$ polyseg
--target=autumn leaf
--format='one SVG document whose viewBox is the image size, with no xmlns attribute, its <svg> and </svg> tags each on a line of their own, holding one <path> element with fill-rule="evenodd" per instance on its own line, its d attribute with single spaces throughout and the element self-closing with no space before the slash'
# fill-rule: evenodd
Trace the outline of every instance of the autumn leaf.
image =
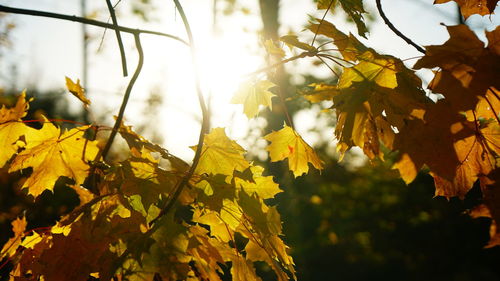
<svg viewBox="0 0 500 281">
<path fill-rule="evenodd" d="M 259 281 L 263 280 L 261 278 L 257 276 L 255 269 L 252 262 L 246 259 L 239 255 L 233 260 L 232 261 L 231 274 L 233 278 L 234 281 Z"/>
<path fill-rule="evenodd" d="M 271 82 L 266 80 L 262 80 L 255 83 L 250 82 L 246 82 L 241 85 L 239 89 L 233 97 L 230 103 L 237 104 L 244 104 L 244 112 L 249 119 L 253 117 L 258 114 L 259 108 L 260 105 L 267 106 L 271 109 L 272 107 L 272 103 L 271 98 L 275 95 L 268 90 L 276 85 Z"/>
<path fill-rule="evenodd" d="M 348 36 L 341 31 L 336 28 L 333 24 L 325 20 L 315 19 L 320 23 L 311 23 L 307 28 L 314 33 L 326 36 L 332 39 L 334 44 L 338 47 L 338 51 L 340 52 L 344 59 L 351 61 L 356 61 L 358 55 L 363 53 L 369 49 L 361 43 L 358 39 L 351 34 Z"/>
<path fill-rule="evenodd" d="M 252 176 L 253 182 L 243 180 L 234 176 L 235 185 L 243 190 L 249 194 L 256 193 L 260 198 L 265 199 L 273 198 L 276 194 L 282 192 L 277 183 L 275 183 L 272 176 L 263 176 L 264 168 L 260 166 L 251 166 L 250 169 L 252 172 Z"/>
<path fill-rule="evenodd" d="M 0 252 L 0 259 L 3 259 L 5 257 L 12 257 L 16 252 L 20 244 L 21 246 L 22 239 L 25 235 L 26 228 L 27 224 L 26 218 L 24 216 L 21 218 L 17 218 L 13 221 L 11 222 L 12 228 L 13 234 L 14 232 L 14 237 L 10 238 L 4 245 L 1 251 Z"/>
<path fill-rule="evenodd" d="M 318 102 L 331 100 L 334 96 L 339 94 L 340 92 L 337 86 L 335 85 L 330 85 L 322 83 L 313 83 L 308 85 L 308 86 L 313 88 L 311 89 L 307 89 L 300 92 L 303 96 L 304 98 L 313 103 L 318 103 Z"/>
<path fill-rule="evenodd" d="M 161 194 L 168 194 L 173 191 L 179 180 L 181 175 L 176 175 L 158 167 L 159 161 L 154 159 L 145 147 L 141 152 L 132 147 L 131 152 L 131 157 L 125 161 L 121 162 L 119 174 L 123 175 L 117 180 L 121 183 L 120 188 L 124 195 L 129 196 L 139 195 L 142 204 L 146 212 L 149 210 L 150 206 L 158 201 Z M 179 201 L 185 204 L 189 204 L 193 199 L 184 192 L 179 196 Z"/>
<path fill-rule="evenodd" d="M 484 44 L 466 25 L 459 25 L 455 26 L 448 26 L 447 28 L 451 38 L 442 45 L 430 46 L 426 46 L 427 54 L 415 64 L 415 68 L 432 68 L 439 67 L 441 70 L 436 73 L 434 78 L 429 85 L 433 92 L 442 94 L 449 100 L 455 111 L 464 111 L 474 109 L 479 97 L 483 96 L 492 88 L 500 89 L 500 82 L 498 75 L 500 68 L 498 61 L 500 54 L 498 51 L 498 40 L 493 39 L 500 36 L 500 27 L 487 33 L 487 37 L 492 39 L 485 49 Z"/>
<path fill-rule="evenodd" d="M 21 118 L 26 116 L 29 105 L 29 100 L 27 101 L 25 97 L 25 91 L 18 98 L 15 106 L 11 108 L 7 108 L 3 105 L 0 109 L 0 147 L 3 147 L 0 151 L 0 167 L 3 167 L 10 158 L 22 147 L 24 147 L 24 141 L 19 140 L 21 136 L 29 134 L 35 130 L 23 124 Z"/>
<path fill-rule="evenodd" d="M 271 161 L 274 162 L 281 161 L 288 157 L 289 168 L 293 173 L 296 178 L 309 171 L 308 163 L 311 163 L 315 168 L 319 170 L 323 169 L 323 163 L 314 151 L 291 127 L 284 125 L 284 128 L 278 131 L 272 132 L 263 138 L 272 143 L 266 148 L 270 153 Z"/>
<path fill-rule="evenodd" d="M 486 15 L 493 14 L 494 11 L 497 5 L 498 0 L 453 0 L 454 1 L 460 6 L 460 10 L 465 20 L 472 15 L 477 14 L 482 16 Z M 439 4 L 446 3 L 452 1 L 452 0 L 435 0 L 433 4 Z"/>
<path fill-rule="evenodd" d="M 196 210 L 193 216 L 193 221 L 204 224 L 210 226 L 211 235 L 216 237 L 222 241 L 229 242 L 232 238 L 232 233 L 228 231 L 229 227 L 220 217 L 219 213 L 208 210 L 204 210 L 205 214 L 201 215 L 199 210 Z"/>
<path fill-rule="evenodd" d="M 284 50 L 281 47 L 277 46 L 276 45 L 271 39 L 267 39 L 264 43 L 264 46 L 268 54 L 279 58 L 283 58 L 286 55 Z"/>
<path fill-rule="evenodd" d="M 462 139 L 473 135 L 474 131 L 468 126 L 465 116 L 456 113 L 450 114 L 453 111 L 450 104 L 444 100 L 440 100 L 439 102 L 428 108 L 423 120 L 418 119 L 407 121 L 407 125 L 401 129 L 394 139 L 394 150 L 400 151 L 400 159 L 396 162 L 393 168 L 398 169 L 403 179 L 407 184 L 413 181 L 421 167 L 425 164 L 435 173 L 445 178 L 450 180 L 454 178 L 460 161 L 455 150 L 454 143 L 457 139 Z"/>
<path fill-rule="evenodd" d="M 299 41 L 297 36 L 295 35 L 286 35 L 281 37 L 280 36 L 280 41 L 284 42 L 289 48 L 291 50 L 295 47 L 307 51 L 316 51 L 316 49 L 315 47 L 303 42 Z"/>
<path fill-rule="evenodd" d="M 456 196 L 463 198 L 472 187 L 476 180 L 491 173 L 495 169 L 500 167 L 500 148 L 498 145 L 500 142 L 500 126 L 493 122 L 486 125 L 473 135 L 455 142 L 454 145 L 459 160 L 459 164 L 456 170 L 455 177 L 451 180 L 444 179 L 435 174 L 430 174 L 434 177 L 436 189 L 435 195 L 438 196 L 452 197 Z"/>
<path fill-rule="evenodd" d="M 85 91 L 81 85 L 80 86 L 80 82 L 79 78 L 75 84 L 70 78 L 66 77 L 65 76 L 66 82 L 66 86 L 69 91 L 82 102 L 85 106 L 89 106 L 91 102 L 87 99 L 85 95 Z"/>
<path fill-rule="evenodd" d="M 93 161 L 98 153 L 97 142 L 84 139 L 85 130 L 90 127 L 86 126 L 75 128 L 61 134 L 60 129 L 56 127 L 50 122 L 46 122 L 41 129 L 27 136 L 27 141 L 26 149 L 17 155 L 9 168 L 9 172 L 20 170 L 30 167 L 33 167 L 33 172 L 23 184 L 23 188 L 28 188 L 28 193 L 36 197 L 41 194 L 44 190 L 53 190 L 55 183 L 59 177 L 64 176 L 73 179 L 77 185 L 82 184 L 88 174 L 89 166 L 87 161 Z"/>
<path fill-rule="evenodd" d="M 341 88 L 348 88 L 354 82 L 371 81 L 375 82 L 379 86 L 393 89 L 398 86 L 396 74 L 400 71 L 402 63 L 394 58 L 387 56 L 381 56 L 369 50 L 357 57 L 361 61 L 356 65 L 351 67 L 345 68 L 339 80 L 338 87 Z"/>
<path fill-rule="evenodd" d="M 495 246 L 500 245 L 500 190 L 498 189 L 498 185 L 500 182 L 500 168 L 496 168 L 486 176 L 480 177 L 480 182 L 481 190 L 484 195 L 484 203 L 486 206 L 482 209 L 487 209 L 487 217 L 493 218 L 493 220 L 490 226 L 490 241 L 486 247 L 491 247 Z"/>
<path fill-rule="evenodd" d="M 366 38 L 366 34 L 368 31 L 364 22 L 363 14 L 367 12 L 363 8 L 363 0 L 320 0 L 317 3 L 317 9 L 326 9 L 331 5 L 330 11 L 333 13 L 335 7 L 339 4 L 348 16 L 356 25 L 358 30 L 358 34 Z M 333 1 L 333 4 L 329 4 L 332 2 Z"/>
<path fill-rule="evenodd" d="M 243 171 L 249 167 L 249 162 L 245 160 L 243 156 L 246 151 L 234 141 L 228 138 L 225 133 L 223 128 L 214 128 L 210 133 L 205 136 L 200 159 L 196 169 L 196 174 L 201 174 L 205 173 L 214 175 L 219 174 L 232 176 L 234 170 Z M 196 145 L 191 149 L 196 150 Z"/>
</svg>

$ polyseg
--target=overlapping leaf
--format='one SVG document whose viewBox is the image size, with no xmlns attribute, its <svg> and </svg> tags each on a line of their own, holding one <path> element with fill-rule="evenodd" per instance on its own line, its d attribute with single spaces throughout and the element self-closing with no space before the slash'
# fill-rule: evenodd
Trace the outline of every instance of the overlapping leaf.
<svg viewBox="0 0 500 281">
<path fill-rule="evenodd" d="M 9 171 L 15 171 L 25 169 L 29 167 L 33 169 L 32 173 L 23 184 L 23 188 L 28 188 L 28 193 L 36 197 L 41 194 L 44 190 L 53 190 L 55 183 L 59 177 L 64 176 L 73 179 L 77 185 L 82 184 L 89 173 L 89 161 L 93 161 L 98 153 L 97 142 L 88 140 L 84 138 L 85 131 L 89 128 L 88 126 L 78 127 L 63 133 L 50 122 L 46 122 L 41 129 L 33 133 L 26 137 L 27 144 L 25 150 L 18 154 L 10 166 Z"/>
<path fill-rule="evenodd" d="M 5 257 L 12 257 L 16 252 L 20 244 L 21 246 L 22 239 L 25 235 L 26 228 L 27 224 L 26 217 L 21 217 L 23 218 L 18 218 L 13 221 L 12 220 L 11 226 L 12 224 L 12 230 L 14 234 L 14 237 L 11 237 L 3 246 L 3 247 L 0 252 L 0 259 L 3 259 Z"/>
<path fill-rule="evenodd" d="M 425 110 L 427 101 L 424 93 L 420 87 L 421 82 L 412 71 L 408 69 L 397 59 L 390 56 L 379 55 L 370 50 L 358 56 L 359 63 L 349 68 L 345 68 L 337 86 L 339 93 L 332 98 L 337 114 L 337 122 L 335 134 L 339 141 L 338 149 L 342 156 L 350 147 L 355 145 L 363 148 L 369 157 L 382 156 L 379 152 L 379 140 L 382 140 L 385 145 L 390 148 L 394 137 L 393 127 L 401 130 L 408 120 L 421 119 Z"/>
<path fill-rule="evenodd" d="M 345 12 L 348 16 L 356 25 L 358 30 L 358 34 L 366 38 L 366 34 L 368 31 L 364 21 L 363 14 L 366 13 L 363 6 L 363 0 L 318 0 L 317 5 L 318 9 L 326 9 L 331 6 L 330 10 L 333 12 L 335 8 L 335 6 L 340 5 Z"/>
<path fill-rule="evenodd" d="M 234 141 L 229 139 L 226 135 L 223 128 L 214 128 L 210 133 L 205 136 L 204 142 L 200 159 L 195 173 L 201 174 L 205 173 L 214 175 L 219 174 L 231 176 L 234 170 L 243 171 L 250 166 L 243 156 L 246 151 Z"/>
<path fill-rule="evenodd" d="M 500 66 L 497 62 L 500 56 L 499 48 L 500 42 L 494 39 L 500 36 L 500 26 L 494 30 L 486 33 L 488 38 L 490 38 L 488 46 L 484 49 L 484 43 L 478 39 L 476 35 L 465 25 L 459 25 L 457 26 L 448 26 L 447 28 L 451 38 L 442 45 L 426 47 L 426 55 L 415 64 L 415 68 L 431 68 L 438 67 L 442 70 L 437 72 L 435 77 L 429 86 L 433 91 L 444 95 L 456 111 L 464 111 L 474 109 L 478 101 L 478 98 L 485 95 L 490 88 L 496 89 L 500 89 L 500 81 L 497 76 L 500 71 Z"/>
<path fill-rule="evenodd" d="M 325 20 L 321 20 L 317 19 L 319 23 L 314 23 L 309 25 L 308 28 L 311 32 L 326 36 L 332 39 L 334 44 L 338 47 L 338 51 L 340 52 L 344 59 L 351 61 L 356 61 L 358 55 L 363 53 L 369 49 L 361 43 L 356 37 L 351 34 L 348 36 L 341 31 L 336 28 L 333 24 Z"/>
<path fill-rule="evenodd" d="M 454 0 L 460 7 L 460 11 L 465 19 L 474 14 L 478 14 L 482 16 L 492 14 L 497 6 L 498 0 Z M 438 4 L 447 3 L 453 0 L 435 0 L 433 4 Z"/>
<path fill-rule="evenodd" d="M 26 116 L 29 105 L 29 101 L 26 100 L 24 91 L 18 98 L 15 106 L 11 108 L 7 108 L 3 105 L 0 109 L 0 145 L 2 148 L 0 151 L 0 167 L 3 167 L 10 158 L 17 152 L 19 148 L 24 147 L 25 142 L 20 140 L 21 137 L 34 131 L 34 130 L 23 123 L 21 119 Z"/>
</svg>

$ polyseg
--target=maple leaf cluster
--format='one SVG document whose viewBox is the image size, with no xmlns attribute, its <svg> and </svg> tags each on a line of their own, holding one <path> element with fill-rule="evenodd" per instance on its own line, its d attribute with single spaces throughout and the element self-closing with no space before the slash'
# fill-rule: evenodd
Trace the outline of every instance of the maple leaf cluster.
<svg viewBox="0 0 500 281">
<path fill-rule="evenodd" d="M 106 280 L 220 280 L 224 272 L 230 270 L 233 280 L 261 280 L 256 273 L 255 262 L 264 262 L 274 271 L 277 281 L 295 279 L 294 263 L 283 240 L 280 215 L 276 207 L 267 203 L 282 191 L 263 168 L 245 159 L 245 150 L 236 142 L 227 137 L 223 128 L 215 128 L 200 137 L 200 143 L 192 148 L 197 152 L 191 166 L 117 121 L 112 133 L 118 133 L 128 145 L 128 159 L 117 162 L 106 162 L 99 142 L 88 137 L 108 129 L 97 126 L 81 126 L 63 131 L 43 116 L 41 130 L 27 126 L 26 116 L 30 100 L 22 93 L 13 107 L 0 107 L 0 168 L 19 173 L 24 177 L 20 187 L 35 199 L 47 190 L 52 191 L 60 177 L 68 178 L 81 204 L 51 227 L 37 231 L 27 229 L 28 223 L 23 216 L 12 222 L 13 237 L 1 248 L 0 258 L 12 261 L 11 280 L 86 280 L 91 277 Z M 307 29 L 315 35 L 312 44 L 301 42 L 296 35 L 285 35 L 279 40 L 291 50 L 300 49 L 302 53 L 281 61 L 287 62 L 308 57 L 331 61 L 342 67 L 340 74 L 329 67 L 337 77 L 337 84 L 314 83 L 302 95 L 310 102 L 330 101 L 337 121 L 334 133 L 341 158 L 352 146 L 360 147 L 369 159 L 385 159 L 397 155 L 393 165 L 406 183 L 412 182 L 423 167 L 427 167 L 435 182 L 437 196 L 462 197 L 479 181 L 485 202 L 470 213 L 474 216 L 492 217 L 490 246 L 500 245 L 500 196 L 498 187 L 500 178 L 500 68 L 500 27 L 486 33 L 488 44 L 483 43 L 466 25 L 448 26 L 450 39 L 440 46 L 427 46 L 425 55 L 410 70 L 399 58 L 379 53 L 360 42 L 354 35 L 343 33 L 333 24 L 323 19 L 310 24 Z M 308 173 L 310 166 L 321 171 L 324 164 L 313 149 L 294 129 L 289 119 L 282 129 L 263 136 L 269 143 L 267 148 L 272 162 L 288 160 L 288 167 L 295 178 Z M 243 105 L 243 111 L 249 119 L 258 115 L 260 107 L 271 107 L 279 87 L 271 81 L 254 79 L 242 85 L 230 102 Z M 342 8 L 357 27 L 359 35 L 365 37 L 367 32 L 363 17 L 365 13 L 362 0 L 319 0 L 318 9 Z M 463 16 L 491 14 L 498 0 L 456 1 L 460 5 Z M 423 68 L 434 70 L 434 78 L 427 88 L 443 97 L 436 101 L 430 100 L 414 70 Z M 68 90 L 86 106 L 91 106 L 80 83 L 65 77 Z M 264 44 L 270 56 L 282 60 L 287 52 L 270 39 Z M 314 47 L 316 35 L 326 37 L 329 43 Z M 332 43 L 336 49 L 320 48 Z"/>
<path fill-rule="evenodd" d="M 137 134 L 129 126 L 121 125 L 119 132 L 129 146 L 129 159 L 108 165 L 102 162 L 99 143 L 86 137 L 86 131 L 97 129 L 88 125 L 62 131 L 46 119 L 40 120 L 44 125 L 38 130 L 28 126 L 22 121 L 30 104 L 22 93 L 13 107 L 0 109 L 0 138 L 6 149 L 0 151 L 0 164 L 10 172 L 21 171 L 25 178 L 21 187 L 36 199 L 46 190 L 52 190 L 60 176 L 73 180 L 71 186 L 80 197 L 80 205 L 45 231 L 29 231 L 24 216 L 12 222 L 14 235 L 1 249 L 1 258 L 9 258 L 15 265 L 11 275 L 11 280 L 86 280 L 91 276 L 107 281 L 115 276 L 124 280 L 152 280 L 159 277 L 163 280 L 220 280 L 225 266 L 229 266 L 234 280 L 260 280 L 255 271 L 254 262 L 265 262 L 274 270 L 279 280 L 287 280 L 294 275 L 294 264 L 281 237 L 282 231 L 280 216 L 275 206 L 269 206 L 264 202 L 282 191 L 270 176 L 263 175 L 264 169 L 244 159 L 245 150 L 226 136 L 223 128 L 215 128 L 205 137 L 202 152 L 195 173 L 182 191 L 171 212 L 162 215 L 162 208 L 176 190 L 189 168 L 188 164 Z M 69 91 L 74 88 L 82 102 L 88 101 L 77 85 L 68 84 Z M 160 166 L 160 158 L 169 164 Z"/>
<path fill-rule="evenodd" d="M 311 89 L 304 92 L 303 96 L 311 102 L 332 101 L 337 120 L 335 135 L 338 141 L 337 148 L 342 157 L 352 146 L 359 146 L 370 159 L 378 158 L 384 161 L 384 155 L 398 153 L 393 168 L 398 170 L 403 180 L 408 184 L 412 182 L 423 167 L 427 167 L 435 182 L 436 196 L 455 197 L 463 198 L 479 179 L 486 206 L 476 213 L 492 218 L 490 246 L 498 245 L 500 234 L 496 227 L 500 220 L 498 194 L 500 159 L 500 51 L 500 27 L 486 33 L 488 44 L 483 43 L 466 25 L 447 26 L 450 37 L 443 45 L 425 47 L 425 55 L 417 61 L 412 70 L 407 68 L 400 59 L 387 55 L 382 55 L 364 45 L 352 34 L 346 35 L 325 19 L 309 25 L 308 29 L 317 35 L 322 35 L 332 40 L 340 57 L 333 55 L 320 55 L 344 66 L 335 86 L 322 83 L 310 84 Z M 464 18 L 474 14 L 491 14 L 498 1 L 455 1 L 460 5 Z M 433 69 L 434 77 L 427 88 L 433 93 L 443 95 L 436 101 L 431 100 L 422 88 L 422 83 L 413 69 Z M 317 5 L 326 9 L 320 0 Z M 436 1 L 437 5 L 449 1 Z"/>
</svg>

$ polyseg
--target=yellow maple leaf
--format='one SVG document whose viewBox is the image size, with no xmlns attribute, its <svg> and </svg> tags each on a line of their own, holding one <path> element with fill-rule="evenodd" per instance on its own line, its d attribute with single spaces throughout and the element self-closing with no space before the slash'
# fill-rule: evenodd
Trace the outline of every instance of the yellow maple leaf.
<svg viewBox="0 0 500 281">
<path fill-rule="evenodd" d="M 268 54 L 281 58 L 285 56 L 286 55 L 284 50 L 281 47 L 277 46 L 276 45 L 271 39 L 269 39 L 264 42 L 264 47 L 265 47 Z"/>
<path fill-rule="evenodd" d="M 266 140 L 271 142 L 267 149 L 270 153 L 271 161 L 273 162 L 280 161 L 288 157 L 289 168 L 293 173 L 295 177 L 301 176 L 303 174 L 308 172 L 309 168 L 307 163 L 311 163 L 315 168 L 320 170 L 323 169 L 323 163 L 312 148 L 303 140 L 301 136 L 296 133 L 291 127 L 284 125 L 284 128 L 278 131 L 270 133 L 264 137 Z"/>
<path fill-rule="evenodd" d="M 243 156 L 246 151 L 234 141 L 228 138 L 225 133 L 223 128 L 214 128 L 210 133 L 205 136 L 201 156 L 198 164 L 196 168 L 196 173 L 201 174 L 205 173 L 214 175 L 219 174 L 232 176 L 234 170 L 243 171 L 249 167 L 249 163 Z M 197 146 L 193 146 L 193 150 L 196 150 Z"/>
<path fill-rule="evenodd" d="M 21 118 L 25 116 L 29 106 L 29 101 L 26 101 L 25 96 L 25 91 L 19 97 L 14 107 L 10 108 L 3 106 L 0 109 L 0 147 L 3 147 L 0 151 L 0 167 L 3 167 L 8 160 L 17 152 L 20 147 L 24 146 L 24 143 L 19 141 L 20 137 L 35 130 L 21 122 Z"/>
<path fill-rule="evenodd" d="M 77 185 L 82 184 L 88 173 L 89 166 L 87 162 L 94 159 L 98 153 L 97 142 L 86 140 L 83 135 L 88 126 L 78 127 L 61 134 L 60 129 L 49 122 L 44 124 L 43 128 L 38 130 L 26 137 L 26 149 L 16 156 L 10 167 L 9 172 L 11 172 L 31 167 L 33 168 L 33 172 L 23 184 L 23 188 L 28 188 L 28 193 L 36 197 L 42 193 L 45 189 L 53 190 L 54 184 L 60 176 L 63 176 L 74 179 Z"/>
<path fill-rule="evenodd" d="M 21 243 L 22 238 L 25 236 L 24 232 L 25 232 L 27 224 L 26 218 L 22 216 L 22 219 L 18 218 L 11 223 L 12 227 L 12 230 L 14 234 L 14 237 L 10 238 L 4 246 L 0 252 L 0 258 L 2 259 L 5 257 L 12 257 L 16 252 L 18 248 Z"/>
<path fill-rule="evenodd" d="M 73 82 L 70 78 L 66 77 L 65 76 L 66 81 L 66 85 L 68 90 L 76 97 L 82 102 L 83 102 L 85 106 L 86 106 L 90 105 L 91 101 L 86 98 L 84 88 L 80 85 L 80 81 L 78 78 L 76 83 Z"/>
<path fill-rule="evenodd" d="M 247 181 L 237 177 L 234 178 L 236 186 L 241 188 L 251 195 L 254 192 L 258 194 L 260 198 L 265 199 L 273 198 L 276 194 L 282 192 L 278 184 L 274 182 L 272 176 L 262 176 L 263 171 L 264 173 L 264 168 L 259 166 L 251 166 L 250 168 L 252 175 L 253 182 Z"/>
<path fill-rule="evenodd" d="M 392 89 L 396 88 L 398 85 L 396 75 L 400 70 L 401 68 L 398 64 L 402 63 L 393 57 L 379 55 L 371 51 L 367 51 L 357 58 L 361 61 L 356 65 L 345 69 L 339 80 L 338 87 L 341 89 L 350 87 L 353 82 L 372 81 L 380 86 Z"/>
<path fill-rule="evenodd" d="M 262 279 L 261 278 L 257 276 L 255 269 L 252 262 L 248 260 L 247 260 L 240 255 L 235 255 L 233 261 L 232 259 L 232 263 L 231 274 L 234 281 L 262 281 Z"/>
<path fill-rule="evenodd" d="M 258 113 L 259 109 L 259 105 L 268 106 L 272 110 L 272 103 L 271 98 L 275 95 L 268 90 L 276 85 L 269 81 L 264 80 L 254 83 L 250 82 L 246 82 L 241 85 L 239 89 L 233 97 L 230 103 L 237 104 L 244 104 L 244 112 L 249 119 L 254 117 Z"/>
</svg>

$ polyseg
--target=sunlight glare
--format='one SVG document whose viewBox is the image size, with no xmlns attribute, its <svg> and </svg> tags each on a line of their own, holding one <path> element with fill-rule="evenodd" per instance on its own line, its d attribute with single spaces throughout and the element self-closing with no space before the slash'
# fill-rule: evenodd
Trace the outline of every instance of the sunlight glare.
<svg viewBox="0 0 500 281">
<path fill-rule="evenodd" d="M 224 117 L 220 115 L 233 114 L 235 109 L 241 111 L 240 106 L 231 105 L 230 100 L 242 82 L 250 78 L 245 75 L 257 69 L 262 60 L 257 55 L 253 55 L 242 45 L 235 44 L 235 42 L 244 42 L 246 38 L 231 38 L 213 37 L 204 45 L 199 47 L 199 65 L 205 97 L 210 103 L 213 108 L 215 120 L 219 117 Z"/>
</svg>

